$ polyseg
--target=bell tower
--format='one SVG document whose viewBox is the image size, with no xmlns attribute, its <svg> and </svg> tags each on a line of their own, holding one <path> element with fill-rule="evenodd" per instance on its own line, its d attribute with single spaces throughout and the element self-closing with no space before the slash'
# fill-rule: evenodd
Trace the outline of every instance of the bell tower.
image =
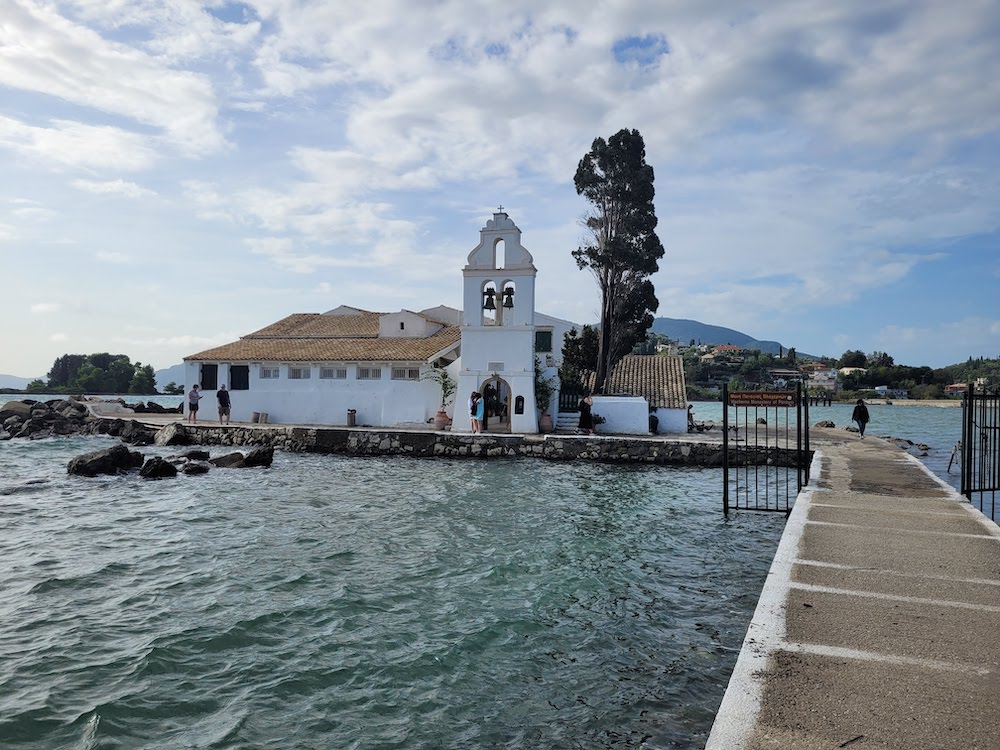
<svg viewBox="0 0 1000 750">
<path fill-rule="evenodd" d="M 500 206 L 480 232 L 480 242 L 470 253 L 463 271 L 463 311 L 460 376 L 452 431 L 469 431 L 469 419 L 460 419 L 461 407 L 467 404 L 472 391 L 482 392 L 488 386 L 498 390 L 504 402 L 500 411 L 506 408 L 506 423 L 499 422 L 505 431 L 524 433 L 538 432 L 534 393 L 535 288 L 536 269 L 531 255 L 521 243 L 521 231 Z"/>
</svg>

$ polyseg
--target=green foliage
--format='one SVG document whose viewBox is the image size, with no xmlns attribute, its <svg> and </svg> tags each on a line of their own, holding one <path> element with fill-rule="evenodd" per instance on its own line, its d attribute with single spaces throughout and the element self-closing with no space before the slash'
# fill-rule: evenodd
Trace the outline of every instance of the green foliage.
<svg viewBox="0 0 1000 750">
<path fill-rule="evenodd" d="M 167 395 L 184 395 L 184 390 L 183 386 L 179 385 L 172 381 L 164 386 L 163 393 Z"/>
<path fill-rule="evenodd" d="M 25 390 L 29 393 L 44 393 L 48 391 L 48 386 L 46 382 L 40 379 L 36 379 L 27 384 Z"/>
<path fill-rule="evenodd" d="M 644 141 L 639 131 L 623 129 L 606 141 L 601 137 L 594 139 L 591 150 L 579 162 L 574 181 L 577 192 L 591 204 L 591 210 L 584 220 L 592 241 L 572 251 L 578 267 L 592 271 L 601 293 L 601 317 L 599 329 L 599 351 L 595 371 L 595 392 L 602 392 L 608 375 L 616 363 L 644 338 L 659 304 L 649 277 L 658 270 L 658 261 L 665 251 L 655 232 L 657 221 L 654 206 L 653 168 L 646 163 Z"/>
<path fill-rule="evenodd" d="M 155 374 L 151 366 L 138 363 L 133 364 L 128 356 L 103 352 L 89 355 L 66 354 L 56 359 L 49 373 L 47 390 L 54 392 L 65 392 L 155 394 Z"/>
<path fill-rule="evenodd" d="M 559 376 L 562 382 L 582 385 L 583 373 L 596 371 L 598 358 L 599 340 L 597 329 L 589 325 L 584 325 L 580 334 L 574 327 L 564 338 Z"/>
<path fill-rule="evenodd" d="M 852 367 L 859 367 L 864 368 L 868 366 L 868 359 L 864 352 L 857 350 L 851 350 L 845 352 L 838 361 L 836 366 L 837 368 Z"/>
<path fill-rule="evenodd" d="M 441 389 L 441 410 L 445 409 L 448 402 L 454 395 L 457 390 L 457 383 L 446 369 L 436 366 L 430 370 L 426 371 L 421 375 L 421 379 L 434 381 L 438 383 Z"/>
<path fill-rule="evenodd" d="M 552 398 L 557 388 L 556 381 L 552 378 L 546 378 L 539 359 L 536 355 L 534 366 L 534 386 L 536 406 L 543 414 L 548 412 Z"/>
</svg>

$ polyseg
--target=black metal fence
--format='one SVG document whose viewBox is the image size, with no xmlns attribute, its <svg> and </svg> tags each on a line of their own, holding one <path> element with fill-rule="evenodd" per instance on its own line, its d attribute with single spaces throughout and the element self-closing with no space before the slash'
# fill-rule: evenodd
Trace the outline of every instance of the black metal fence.
<svg viewBox="0 0 1000 750">
<path fill-rule="evenodd" d="M 567 381 L 560 384 L 559 399 L 558 409 L 559 413 L 574 413 L 579 411 L 579 403 L 583 395 L 583 386 L 577 383 Z"/>
<path fill-rule="evenodd" d="M 970 383 L 963 400 L 962 459 L 961 492 L 972 504 L 978 502 L 979 509 L 993 520 L 997 520 L 996 498 L 1000 483 L 1000 394 L 975 393 L 974 388 Z"/>
<path fill-rule="evenodd" d="M 800 382 L 794 391 L 782 390 L 730 391 L 725 386 L 723 390 L 723 469 L 724 474 L 723 509 L 726 517 L 731 509 L 790 513 L 795 498 L 802 487 L 808 483 L 811 457 L 808 428 L 808 399 L 804 399 Z"/>
</svg>

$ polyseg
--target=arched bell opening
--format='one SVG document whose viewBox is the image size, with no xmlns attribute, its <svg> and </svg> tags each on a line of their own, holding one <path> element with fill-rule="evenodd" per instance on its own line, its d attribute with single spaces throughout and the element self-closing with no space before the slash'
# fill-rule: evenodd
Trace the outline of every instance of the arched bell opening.
<svg viewBox="0 0 1000 750">
<path fill-rule="evenodd" d="M 482 325 L 486 326 L 499 325 L 502 319 L 502 313 L 501 311 L 503 302 L 502 297 L 499 291 L 500 288 L 496 282 L 492 280 L 486 280 L 481 287 L 482 311 Z"/>
<path fill-rule="evenodd" d="M 506 258 L 506 247 L 504 239 L 499 238 L 495 240 L 493 248 L 494 262 L 494 268 L 499 269 L 505 268 Z"/>
<path fill-rule="evenodd" d="M 484 415 L 483 432 L 510 433 L 511 392 L 509 385 L 504 379 L 497 376 L 493 376 L 482 383 L 479 392 L 483 395 L 484 405 Z"/>
<path fill-rule="evenodd" d="M 497 296 L 498 313 L 500 325 L 512 325 L 514 318 L 514 306 L 515 302 L 516 286 L 514 282 L 508 279 L 503 281 L 498 287 Z"/>
</svg>

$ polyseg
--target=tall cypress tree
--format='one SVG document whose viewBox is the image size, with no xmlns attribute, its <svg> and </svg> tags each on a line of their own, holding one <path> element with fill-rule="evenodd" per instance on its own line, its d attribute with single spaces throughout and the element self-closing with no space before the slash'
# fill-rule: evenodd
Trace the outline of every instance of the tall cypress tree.
<svg viewBox="0 0 1000 750">
<path fill-rule="evenodd" d="M 583 195 L 592 206 L 584 220 L 592 241 L 572 252 L 580 269 L 587 268 L 593 273 L 602 295 L 598 361 L 596 370 L 595 393 L 602 393 L 611 370 L 645 335 L 651 325 L 658 303 L 650 276 L 658 270 L 658 260 L 664 256 L 664 249 L 655 232 L 657 221 L 653 201 L 655 192 L 653 168 L 646 163 L 644 139 L 637 130 L 622 129 L 606 141 L 600 137 L 594 140 L 590 151 L 579 162 L 574 181 L 578 194 Z"/>
</svg>

